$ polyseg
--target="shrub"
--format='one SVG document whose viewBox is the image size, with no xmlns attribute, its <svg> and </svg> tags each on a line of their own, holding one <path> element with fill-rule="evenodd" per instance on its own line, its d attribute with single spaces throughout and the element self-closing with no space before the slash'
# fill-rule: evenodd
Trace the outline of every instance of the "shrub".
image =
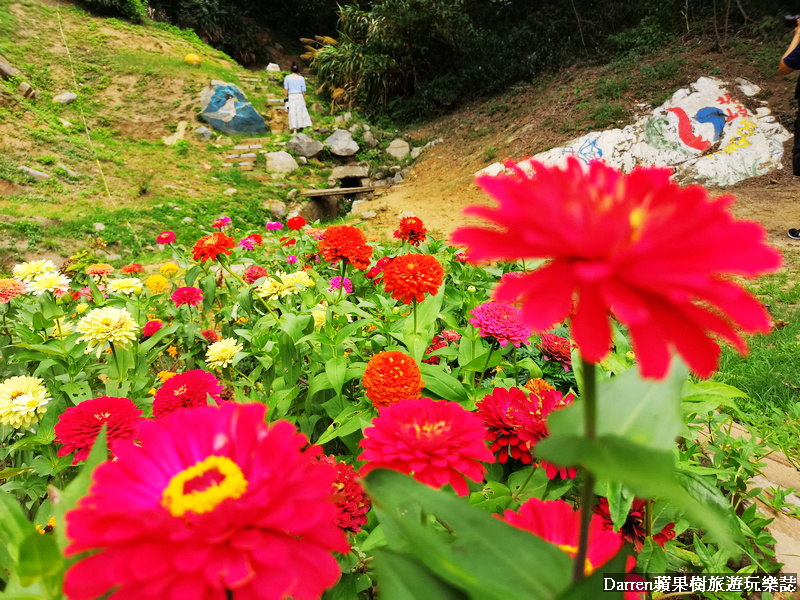
<svg viewBox="0 0 800 600">
<path fill-rule="evenodd" d="M 102 14 L 115 16 L 119 16 L 136 23 L 140 23 L 147 15 L 146 4 L 146 0 L 84 0 L 90 10 Z"/>
</svg>

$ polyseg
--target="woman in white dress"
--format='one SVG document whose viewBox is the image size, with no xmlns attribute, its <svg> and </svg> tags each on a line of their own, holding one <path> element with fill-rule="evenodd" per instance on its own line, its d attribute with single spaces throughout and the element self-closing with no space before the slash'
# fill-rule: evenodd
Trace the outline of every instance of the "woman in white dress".
<svg viewBox="0 0 800 600">
<path fill-rule="evenodd" d="M 312 123 L 306 107 L 305 100 L 306 85 L 305 80 L 299 73 L 299 67 L 296 63 L 292 63 L 290 74 L 286 76 L 284 80 L 285 100 L 289 121 L 289 127 L 295 134 L 299 128 L 311 127 Z"/>
</svg>

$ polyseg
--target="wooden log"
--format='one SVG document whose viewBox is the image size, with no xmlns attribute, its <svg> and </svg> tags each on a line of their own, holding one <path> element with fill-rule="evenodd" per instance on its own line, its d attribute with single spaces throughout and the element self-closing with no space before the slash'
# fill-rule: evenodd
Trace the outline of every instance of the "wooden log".
<svg viewBox="0 0 800 600">
<path fill-rule="evenodd" d="M 320 197 L 336 195 L 345 195 L 371 191 L 376 188 L 373 186 L 362 186 L 358 187 L 333 188 L 316 190 L 302 190 L 300 196 L 313 198 L 314 197 Z"/>
</svg>

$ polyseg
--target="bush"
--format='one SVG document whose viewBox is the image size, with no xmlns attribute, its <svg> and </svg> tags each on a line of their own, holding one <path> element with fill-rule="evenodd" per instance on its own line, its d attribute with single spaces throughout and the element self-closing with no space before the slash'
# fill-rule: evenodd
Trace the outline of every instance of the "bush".
<svg viewBox="0 0 800 600">
<path fill-rule="evenodd" d="M 119 16 L 136 23 L 140 23 L 147 15 L 146 4 L 146 0 L 83 0 L 91 11 L 106 15 L 115 16 Z"/>
</svg>

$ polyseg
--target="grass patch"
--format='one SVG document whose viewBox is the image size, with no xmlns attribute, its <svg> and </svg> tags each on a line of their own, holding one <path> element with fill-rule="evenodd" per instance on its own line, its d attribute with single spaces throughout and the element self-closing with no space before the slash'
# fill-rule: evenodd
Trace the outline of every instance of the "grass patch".
<svg viewBox="0 0 800 600">
<path fill-rule="evenodd" d="M 614 103 L 604 102 L 596 106 L 588 116 L 593 122 L 594 128 L 604 128 L 623 121 L 627 118 L 628 114 L 622 105 L 618 102 Z"/>
</svg>

